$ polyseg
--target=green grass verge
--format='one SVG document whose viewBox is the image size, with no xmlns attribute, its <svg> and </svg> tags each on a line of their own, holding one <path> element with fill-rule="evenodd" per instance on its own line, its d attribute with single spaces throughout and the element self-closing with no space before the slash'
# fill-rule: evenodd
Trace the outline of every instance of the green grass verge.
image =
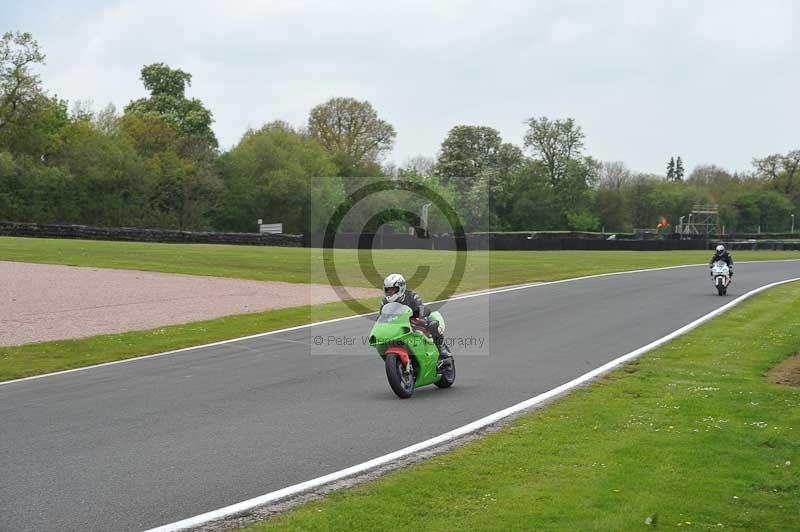
<svg viewBox="0 0 800 532">
<path fill-rule="evenodd" d="M 222 245 L 144 243 L 0 237 L 0 260 L 128 269 L 262 280 L 269 280 L 304 283 L 317 282 L 328 284 L 320 249 Z M 556 280 L 590 274 L 705 262 L 710 258 L 710 251 L 638 252 L 564 251 L 468 252 L 464 279 L 454 289 L 463 291 L 530 282 Z M 336 250 L 334 254 L 336 268 L 343 284 L 353 286 L 377 286 L 384 274 L 398 270 L 410 275 L 419 267 L 428 267 L 431 274 L 417 287 L 422 294 L 436 293 L 449 281 L 457 256 L 455 252 L 418 250 L 378 250 L 374 251 Z M 800 258 L 800 252 L 735 252 L 735 260 L 760 260 Z M 361 262 L 369 262 L 372 254 L 378 274 L 365 277 L 361 270 Z"/>
<path fill-rule="evenodd" d="M 767 384 L 762 377 L 768 369 L 800 349 L 800 282 L 769 290 L 710 323 L 545 408 L 518 419 L 508 427 L 454 451 L 346 491 L 338 492 L 245 530 L 252 532 L 271 530 L 499 530 L 615 531 L 692 529 L 707 530 L 770 531 L 800 530 L 800 389 Z"/>
</svg>

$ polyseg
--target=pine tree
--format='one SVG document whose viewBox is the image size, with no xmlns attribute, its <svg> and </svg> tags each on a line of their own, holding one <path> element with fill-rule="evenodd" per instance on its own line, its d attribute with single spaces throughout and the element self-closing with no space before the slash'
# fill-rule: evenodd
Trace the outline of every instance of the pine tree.
<svg viewBox="0 0 800 532">
<path fill-rule="evenodd" d="M 684 170 L 683 161 L 679 155 L 677 158 L 675 169 L 675 181 L 682 181 L 684 177 Z"/>
<path fill-rule="evenodd" d="M 671 157 L 667 165 L 667 180 L 672 181 L 675 179 L 675 161 L 674 157 Z"/>
</svg>

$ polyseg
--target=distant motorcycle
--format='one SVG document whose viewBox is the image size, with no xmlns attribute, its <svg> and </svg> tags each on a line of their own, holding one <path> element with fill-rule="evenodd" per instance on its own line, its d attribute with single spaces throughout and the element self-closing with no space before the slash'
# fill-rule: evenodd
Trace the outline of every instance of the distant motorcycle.
<svg viewBox="0 0 800 532">
<path fill-rule="evenodd" d="M 711 277 L 720 297 L 726 295 L 728 286 L 731 282 L 731 278 L 730 269 L 725 261 L 716 261 L 711 268 Z"/>
</svg>

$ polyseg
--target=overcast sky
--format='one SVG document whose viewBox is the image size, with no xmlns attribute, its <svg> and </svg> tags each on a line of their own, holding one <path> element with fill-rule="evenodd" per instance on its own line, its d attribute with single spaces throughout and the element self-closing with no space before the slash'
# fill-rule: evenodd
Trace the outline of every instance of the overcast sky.
<svg viewBox="0 0 800 532">
<path fill-rule="evenodd" d="M 112 101 L 120 109 L 132 99 L 146 95 L 138 77 L 142 65 L 159 61 L 192 73 L 193 83 L 188 95 L 200 98 L 215 115 L 214 129 L 224 149 L 235 144 L 245 130 L 279 118 L 303 126 L 312 107 L 336 95 L 369 100 L 398 133 L 392 158 L 399 164 L 415 154 L 434 156 L 449 128 L 460 123 L 496 127 L 506 141 L 521 145 L 528 116 L 573 117 L 585 131 L 587 153 L 601 160 L 623 160 L 635 170 L 662 173 L 669 155 L 681 155 L 688 168 L 711 162 L 735 170 L 749 170 L 751 157 L 800 148 L 800 2 L 756 1 L 551 1 L 443 1 L 433 8 L 430 1 L 382 2 L 371 1 L 139 0 L 65 2 L 0 0 L 0 30 L 31 31 L 49 56 L 41 72 L 46 89 L 70 101 L 90 99 L 99 108 Z"/>
</svg>

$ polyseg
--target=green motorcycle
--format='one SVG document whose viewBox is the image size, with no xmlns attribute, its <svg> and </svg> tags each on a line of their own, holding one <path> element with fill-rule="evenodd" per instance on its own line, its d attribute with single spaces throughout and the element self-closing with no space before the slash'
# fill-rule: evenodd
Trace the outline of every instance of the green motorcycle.
<svg viewBox="0 0 800 532">
<path fill-rule="evenodd" d="M 424 326 L 412 317 L 413 312 L 408 306 L 394 302 L 384 305 L 369 337 L 369 345 L 375 347 L 385 363 L 387 378 L 392 389 L 400 398 L 410 398 L 417 387 L 433 384 L 440 388 L 449 388 L 455 382 L 455 365 L 451 356 L 438 369 L 439 352 L 437 347 Z M 430 313 L 430 318 L 438 321 L 441 333 L 444 334 L 444 321 L 438 310 Z"/>
</svg>

